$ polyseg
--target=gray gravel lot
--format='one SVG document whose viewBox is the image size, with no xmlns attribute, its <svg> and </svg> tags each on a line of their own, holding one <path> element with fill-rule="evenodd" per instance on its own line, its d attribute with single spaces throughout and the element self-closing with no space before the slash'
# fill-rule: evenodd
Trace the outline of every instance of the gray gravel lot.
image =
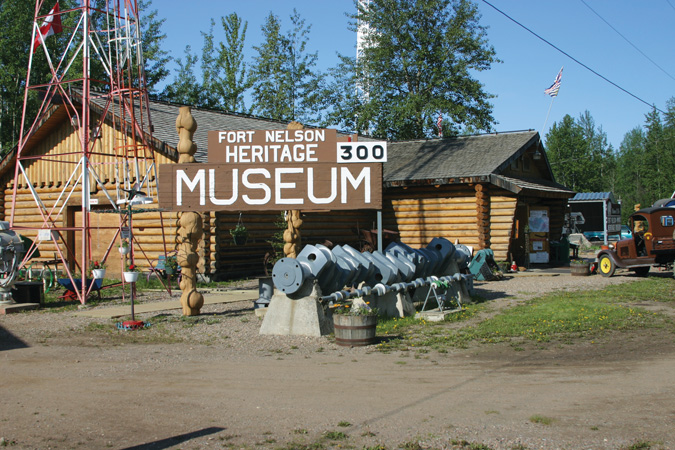
<svg viewBox="0 0 675 450">
<path fill-rule="evenodd" d="M 382 353 L 370 348 L 337 347 L 330 338 L 259 336 L 260 321 L 253 312 L 252 301 L 206 305 L 198 318 L 182 319 L 179 310 L 158 311 L 140 317 L 154 325 L 138 332 L 117 331 L 113 320 L 82 317 L 72 312 L 35 312 L 1 317 L 0 377 L 4 401 L 0 402 L 0 435 L 11 448 L 376 448 L 462 448 L 462 441 L 481 444 L 493 449 L 626 448 L 636 443 L 651 443 L 652 448 L 675 448 L 672 425 L 675 421 L 675 345 L 672 330 L 648 331 L 629 335 L 614 334 L 592 342 L 582 341 L 569 346 L 515 350 L 507 345 L 481 346 L 444 353 L 405 351 Z M 626 272 L 612 278 L 539 275 L 533 272 L 509 277 L 502 281 L 476 283 L 477 294 L 489 301 L 491 312 L 552 290 L 590 289 L 637 280 Z M 166 297 L 150 293 L 140 301 L 157 301 Z M 552 420 L 548 425 L 531 420 L 536 415 Z M 256 282 L 242 286 L 257 290 Z"/>
</svg>

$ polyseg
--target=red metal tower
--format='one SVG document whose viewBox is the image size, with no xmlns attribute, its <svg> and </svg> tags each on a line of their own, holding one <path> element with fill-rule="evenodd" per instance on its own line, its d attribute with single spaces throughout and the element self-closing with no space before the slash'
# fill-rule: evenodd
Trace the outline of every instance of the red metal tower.
<svg viewBox="0 0 675 450">
<path fill-rule="evenodd" d="M 154 154 L 151 146 L 152 132 L 144 67 L 138 6 L 136 0 L 81 0 L 79 7 L 61 10 L 56 0 L 36 0 L 33 30 L 33 44 L 26 79 L 21 131 L 16 157 L 14 193 L 10 226 L 18 232 L 36 236 L 34 244 L 28 251 L 24 263 L 42 246 L 54 249 L 74 286 L 78 285 L 77 298 L 84 305 L 91 286 L 76 281 L 78 270 L 85 278 L 91 257 L 92 232 L 107 228 L 109 241 L 102 260 L 107 260 L 116 241 L 129 239 L 132 249 L 130 257 L 134 262 L 134 242 L 130 204 L 149 197 L 156 202 L 156 171 Z M 40 127 L 57 111 L 65 112 L 77 137 L 77 145 L 57 155 L 46 153 L 37 155 L 30 152 L 27 143 Z M 46 199 L 27 168 L 41 161 L 55 166 L 66 175 L 58 196 Z M 17 222 L 15 216 L 18 184 L 28 186 L 41 218 L 38 223 L 25 225 Z M 33 62 L 34 58 L 46 58 L 50 71 L 48 83 L 31 84 Z M 104 202 L 112 223 L 92 229 L 90 216 L 93 203 L 100 210 Z M 27 118 L 27 103 L 35 95 L 41 100 L 37 115 Z M 80 213 L 76 223 L 64 217 L 74 206 Z M 48 35 L 61 31 L 58 41 Z M 93 202 L 92 191 L 99 194 Z M 41 14 L 48 8 L 52 8 L 47 15 Z M 108 135 L 103 137 L 104 124 Z M 143 251 L 136 242 L 135 249 Z"/>
</svg>

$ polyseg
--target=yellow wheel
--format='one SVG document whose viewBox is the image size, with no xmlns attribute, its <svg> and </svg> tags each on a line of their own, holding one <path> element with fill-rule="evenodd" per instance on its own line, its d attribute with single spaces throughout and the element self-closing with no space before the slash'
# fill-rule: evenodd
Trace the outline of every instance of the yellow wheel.
<svg viewBox="0 0 675 450">
<path fill-rule="evenodd" d="M 611 277 L 614 273 L 616 269 L 616 265 L 615 264 L 610 257 L 606 255 L 602 255 L 599 260 L 599 265 L 598 269 L 602 276 L 607 277 Z"/>
</svg>

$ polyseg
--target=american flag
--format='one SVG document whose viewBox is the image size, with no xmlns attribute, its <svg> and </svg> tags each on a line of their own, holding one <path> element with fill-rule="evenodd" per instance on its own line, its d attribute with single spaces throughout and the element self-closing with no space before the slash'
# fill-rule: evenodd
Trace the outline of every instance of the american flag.
<svg viewBox="0 0 675 450">
<path fill-rule="evenodd" d="M 437 125 L 439 136 L 440 137 L 444 136 L 443 135 L 442 130 L 442 120 L 443 120 L 441 111 L 439 114 L 437 121 Z"/>
<path fill-rule="evenodd" d="M 561 68 L 554 82 L 549 88 L 544 91 L 544 93 L 551 96 L 552 97 L 556 97 L 558 94 L 560 88 L 563 69 L 565 67 Z"/>
</svg>

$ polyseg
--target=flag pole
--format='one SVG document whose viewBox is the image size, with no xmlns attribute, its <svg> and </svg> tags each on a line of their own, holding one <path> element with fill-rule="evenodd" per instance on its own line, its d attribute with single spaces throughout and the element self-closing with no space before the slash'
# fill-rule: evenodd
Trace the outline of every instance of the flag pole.
<svg viewBox="0 0 675 450">
<path fill-rule="evenodd" d="M 540 133 L 540 137 L 543 136 L 543 133 L 547 124 L 552 107 L 555 97 L 552 97 L 548 110 L 544 124 Z"/>
</svg>

